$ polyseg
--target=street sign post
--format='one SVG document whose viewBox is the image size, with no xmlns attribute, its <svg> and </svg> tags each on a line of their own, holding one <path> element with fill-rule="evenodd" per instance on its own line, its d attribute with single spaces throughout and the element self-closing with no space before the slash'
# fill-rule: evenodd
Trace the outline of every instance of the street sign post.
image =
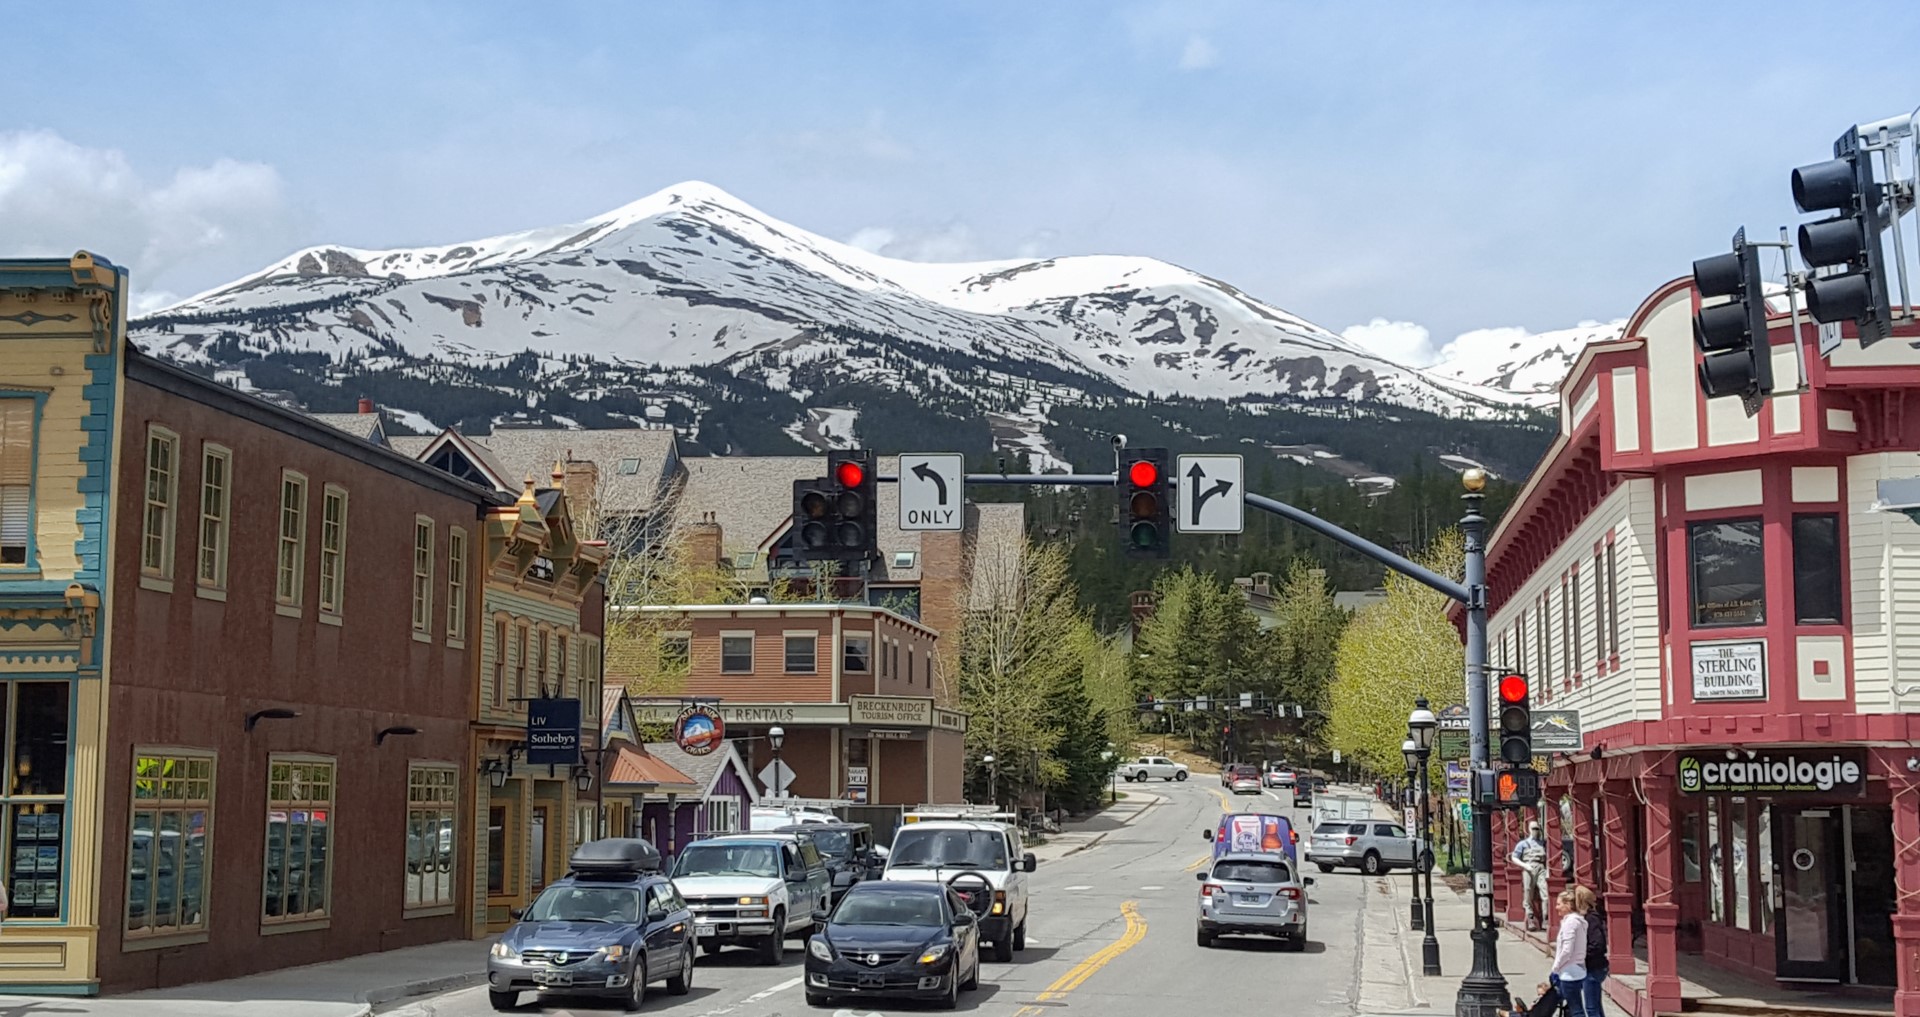
<svg viewBox="0 0 1920 1017">
<path fill-rule="evenodd" d="M 899 528 L 904 531 L 962 530 L 964 525 L 963 488 L 965 477 L 964 455 L 959 454 L 937 453 L 933 454 L 902 454 L 898 460 Z"/>
<path fill-rule="evenodd" d="M 1178 457 L 1175 476 L 1178 486 L 1176 529 L 1187 533 L 1241 533 L 1244 529 L 1244 459 L 1240 454 L 1227 455 L 1182 455 Z"/>
<path fill-rule="evenodd" d="M 794 771 L 782 760 L 776 759 L 760 770 L 757 775 L 768 790 L 768 794 L 774 796 L 784 796 L 795 777 Z"/>
</svg>

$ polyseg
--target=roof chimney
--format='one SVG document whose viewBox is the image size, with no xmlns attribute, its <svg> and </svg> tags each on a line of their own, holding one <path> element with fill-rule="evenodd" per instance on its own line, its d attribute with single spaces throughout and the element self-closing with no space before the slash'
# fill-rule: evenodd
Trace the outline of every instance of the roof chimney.
<svg viewBox="0 0 1920 1017">
<path fill-rule="evenodd" d="M 357 413 L 362 414 L 371 414 L 376 412 L 374 401 L 366 397 L 359 397 L 357 408 Z"/>
</svg>

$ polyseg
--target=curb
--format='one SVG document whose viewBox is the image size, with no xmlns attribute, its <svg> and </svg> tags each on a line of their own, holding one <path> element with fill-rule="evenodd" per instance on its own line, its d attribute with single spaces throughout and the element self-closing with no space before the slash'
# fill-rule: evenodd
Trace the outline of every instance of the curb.
<svg viewBox="0 0 1920 1017">
<path fill-rule="evenodd" d="M 1133 823 L 1152 808 L 1164 803 L 1167 799 L 1158 795 L 1148 797 L 1146 803 L 1136 810 L 1131 817 L 1119 825 L 1116 829 L 1123 829 Z M 1084 844 L 1063 853 L 1062 858 L 1069 857 L 1075 854 L 1091 849 L 1099 844 L 1116 830 L 1108 830 L 1101 833 Z"/>
<path fill-rule="evenodd" d="M 484 983 L 487 978 L 486 972 L 482 970 L 475 972 L 466 972 L 371 990 L 360 995 L 365 1007 L 360 1013 L 360 1017 L 388 1004 L 416 997 L 434 995 L 466 988 Z"/>
</svg>

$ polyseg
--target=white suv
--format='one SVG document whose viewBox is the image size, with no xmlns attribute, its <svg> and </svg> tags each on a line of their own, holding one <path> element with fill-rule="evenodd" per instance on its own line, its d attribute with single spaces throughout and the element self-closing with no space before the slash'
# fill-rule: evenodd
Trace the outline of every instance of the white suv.
<svg viewBox="0 0 1920 1017">
<path fill-rule="evenodd" d="M 1188 767 L 1163 756 L 1142 756 L 1120 765 L 1120 773 L 1128 781 L 1144 781 L 1154 778 L 1171 781 L 1184 781 L 1189 777 Z"/>
<path fill-rule="evenodd" d="M 980 939 L 993 943 L 993 958 L 999 962 L 1011 962 L 1014 951 L 1025 949 L 1030 875 L 1037 863 L 1033 853 L 1021 853 L 1019 833 L 999 822 L 964 820 L 935 820 L 909 823 L 896 831 L 883 880 L 950 883 L 963 873 L 976 873 L 988 881 L 993 895 L 992 907 L 980 910 Z"/>
<path fill-rule="evenodd" d="M 803 935 L 810 928 L 814 912 L 825 909 L 831 900 L 831 877 L 811 838 L 802 835 L 774 833 L 733 833 L 696 841 L 686 846 L 676 860 L 671 881 L 694 915 L 694 934 L 701 950 L 711 953 L 730 945 L 753 946 L 763 964 L 780 964 L 788 936 Z"/>
</svg>

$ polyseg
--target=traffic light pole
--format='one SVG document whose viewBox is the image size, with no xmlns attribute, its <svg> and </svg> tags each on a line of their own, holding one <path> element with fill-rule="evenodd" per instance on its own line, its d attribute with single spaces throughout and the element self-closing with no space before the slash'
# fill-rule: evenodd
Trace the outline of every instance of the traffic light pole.
<svg viewBox="0 0 1920 1017">
<path fill-rule="evenodd" d="M 1257 494 L 1244 494 L 1245 504 L 1303 526 L 1461 603 L 1465 610 L 1465 673 L 1469 714 L 1471 768 L 1477 774 L 1489 772 L 1490 677 L 1487 664 L 1486 519 L 1482 514 L 1485 480 L 1483 471 L 1469 470 L 1462 474 L 1465 512 L 1460 524 L 1465 538 L 1464 583 L 1457 582 L 1295 506 Z M 1500 1017 L 1512 1008 L 1507 983 L 1499 970 L 1497 952 L 1498 929 L 1492 907 L 1492 804 L 1476 793 L 1471 801 L 1471 863 L 1474 905 L 1472 968 L 1462 981 L 1455 1001 L 1455 1017 Z M 966 474 L 967 484 L 1053 486 L 1116 486 L 1117 476 L 1102 474 L 1012 474 Z"/>
</svg>

